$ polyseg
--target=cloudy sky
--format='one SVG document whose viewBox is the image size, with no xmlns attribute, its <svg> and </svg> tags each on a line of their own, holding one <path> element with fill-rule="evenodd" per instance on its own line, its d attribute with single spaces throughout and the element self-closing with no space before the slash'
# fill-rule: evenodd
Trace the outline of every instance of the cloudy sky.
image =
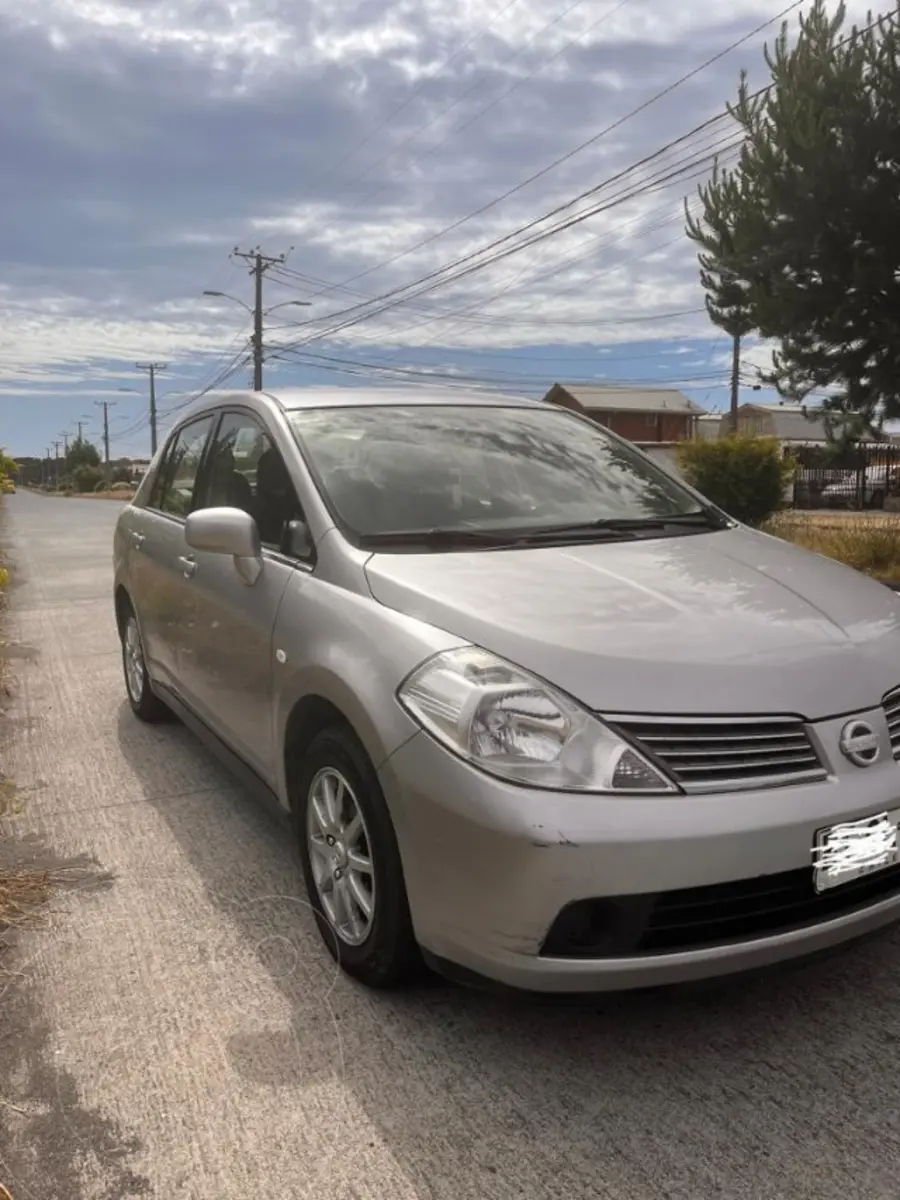
<svg viewBox="0 0 900 1200">
<path fill-rule="evenodd" d="M 16 454 L 37 454 L 81 419 L 92 437 L 99 432 L 97 400 L 111 399 L 113 454 L 147 452 L 146 378 L 134 369 L 138 360 L 168 363 L 159 385 L 163 427 L 188 396 L 220 378 L 245 386 L 248 316 L 238 303 L 202 295 L 212 289 L 250 303 L 253 284 L 234 246 L 288 256 L 267 278 L 267 383 L 384 383 L 433 377 L 451 387 L 467 379 L 540 394 L 557 378 L 677 386 L 711 409 L 726 405 L 729 346 L 707 321 L 680 210 L 717 151 L 727 155 L 734 130 L 723 120 L 639 167 L 634 165 L 724 109 L 745 66 L 753 83 L 766 82 L 761 46 L 777 32 L 777 22 L 701 70 L 695 69 L 773 17 L 789 0 L 736 0 L 729 5 L 689 0 L 125 0 L 0 0 L 0 139 L 4 161 L 0 200 L 0 442 Z M 601 211 L 537 242 L 530 239 L 594 209 Z M 748 346 L 748 365 L 765 356 Z M 694 71 L 659 100 L 646 102 Z"/>
</svg>

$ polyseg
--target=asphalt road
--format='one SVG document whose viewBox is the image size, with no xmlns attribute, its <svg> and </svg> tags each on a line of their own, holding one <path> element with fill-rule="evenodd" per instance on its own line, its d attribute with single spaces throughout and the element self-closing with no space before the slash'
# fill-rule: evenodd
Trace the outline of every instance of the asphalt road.
<svg viewBox="0 0 900 1200">
<path fill-rule="evenodd" d="M 822 1200 L 900 1196 L 900 934 L 894 933 L 823 962 L 708 990 L 628 996 L 578 1008 L 501 1000 L 439 984 L 402 996 L 369 995 L 336 974 L 316 939 L 291 849 L 283 832 L 240 791 L 181 726 L 149 730 L 133 720 L 125 702 L 111 603 L 111 535 L 117 504 L 55 500 L 19 493 L 5 510 L 20 574 L 10 624 L 19 694 L 4 758 L 25 802 L 14 853 L 72 865 L 92 860 L 113 879 L 83 877 L 55 902 L 47 928 L 24 935 L 0 983 L 0 1179 L 15 1200 L 121 1200 L 136 1196 L 222 1200 L 319 1198 L 334 1200 L 467 1200 L 522 1198 Z"/>
</svg>

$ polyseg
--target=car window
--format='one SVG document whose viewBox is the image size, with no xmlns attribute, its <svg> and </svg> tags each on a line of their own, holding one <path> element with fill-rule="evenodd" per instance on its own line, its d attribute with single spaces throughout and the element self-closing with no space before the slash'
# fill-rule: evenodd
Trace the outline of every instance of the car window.
<svg viewBox="0 0 900 1200">
<path fill-rule="evenodd" d="M 638 452 L 595 425 L 554 407 L 450 405 L 389 405 L 297 410 L 288 414 L 293 430 L 323 490 L 346 529 L 363 536 L 422 531 L 502 532 L 614 521 L 650 520 L 697 512 L 702 502 Z"/>
<path fill-rule="evenodd" d="M 193 510 L 195 489 L 204 451 L 214 418 L 207 416 L 192 422 L 179 431 L 173 440 L 160 470 L 151 505 L 163 512 L 185 518 Z"/>
<path fill-rule="evenodd" d="M 273 549 L 285 549 L 286 525 L 292 520 L 303 519 L 303 511 L 282 456 L 268 434 L 256 420 L 247 414 L 225 412 L 210 450 L 202 494 L 196 507 L 237 507 L 249 513 L 257 522 L 262 544 Z"/>
</svg>

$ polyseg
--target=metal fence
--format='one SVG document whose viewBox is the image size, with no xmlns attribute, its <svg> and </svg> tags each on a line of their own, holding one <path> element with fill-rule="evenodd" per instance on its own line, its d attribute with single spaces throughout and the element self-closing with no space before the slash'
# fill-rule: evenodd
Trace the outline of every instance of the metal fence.
<svg viewBox="0 0 900 1200">
<path fill-rule="evenodd" d="M 793 504 L 796 509 L 879 509 L 900 507 L 900 444 L 856 444 L 840 451 L 835 447 L 796 447 L 787 451 L 799 464 L 793 485 Z"/>
</svg>

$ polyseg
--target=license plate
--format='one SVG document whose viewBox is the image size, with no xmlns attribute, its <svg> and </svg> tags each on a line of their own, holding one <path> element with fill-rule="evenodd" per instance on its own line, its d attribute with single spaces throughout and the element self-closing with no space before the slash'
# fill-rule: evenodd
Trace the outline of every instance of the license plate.
<svg viewBox="0 0 900 1200">
<path fill-rule="evenodd" d="M 820 893 L 883 870 L 900 862 L 900 837 L 897 830 L 900 825 L 900 808 L 855 821 L 842 823 L 817 831 L 813 851 L 813 879 L 815 891 Z"/>
</svg>

